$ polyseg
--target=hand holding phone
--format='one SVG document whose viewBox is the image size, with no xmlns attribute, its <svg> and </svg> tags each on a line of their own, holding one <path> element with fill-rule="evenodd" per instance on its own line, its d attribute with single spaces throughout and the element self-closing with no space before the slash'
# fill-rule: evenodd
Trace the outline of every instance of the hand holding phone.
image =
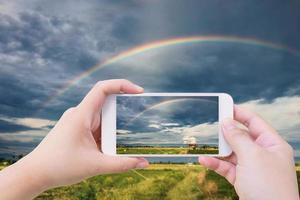
<svg viewBox="0 0 300 200">
<path fill-rule="evenodd" d="M 146 93 L 134 95 L 125 94 L 117 95 L 112 95 L 107 98 L 102 111 L 102 150 L 105 154 L 125 156 L 158 156 L 162 157 L 171 156 L 197 156 L 201 154 L 220 156 L 227 156 L 232 152 L 224 139 L 218 122 L 224 119 L 233 117 L 233 100 L 228 94 L 220 93 Z"/>
<path fill-rule="evenodd" d="M 225 138 L 232 148 L 233 152 L 230 156 L 222 159 L 203 156 L 199 157 L 199 162 L 204 166 L 209 168 L 227 179 L 233 185 L 237 193 L 241 199 L 253 199 L 276 200 L 286 199 L 293 200 L 299 200 L 299 196 L 293 152 L 293 148 L 278 134 L 276 130 L 272 127 L 258 115 L 246 109 L 239 106 L 234 106 L 234 120 L 227 120 L 222 123 Z"/>
<path fill-rule="evenodd" d="M 100 123 L 100 117 L 99 113 L 108 94 L 123 93 L 141 93 L 143 89 L 126 80 L 108 80 L 97 83 L 79 105 L 67 110 L 51 131 L 43 140 L 35 150 L 12 165 L 0 171 L 0 199 L 31 199 L 43 191 L 50 188 L 75 183 L 85 178 L 99 174 L 119 172 L 134 168 L 148 167 L 148 162 L 141 158 L 127 158 L 123 156 L 108 156 L 99 151 L 99 140 L 101 134 L 109 135 L 100 132 L 100 127 L 108 125 Z M 224 176 L 234 185 L 241 198 L 268 199 L 299 199 L 298 190 L 293 158 L 292 148 L 278 135 L 274 129 L 250 113 L 240 110 L 236 110 L 235 117 L 240 122 L 251 122 L 245 124 L 249 128 L 249 137 L 242 137 L 237 135 L 245 133 L 245 130 L 230 129 L 226 136 L 236 154 L 231 154 L 227 161 L 211 157 L 207 157 L 202 163 Z M 224 106 L 220 105 L 221 98 L 217 94 L 219 102 L 219 113 L 223 112 Z M 175 106 L 173 108 L 185 108 L 184 104 Z M 256 134 L 256 140 L 249 143 L 253 138 Z M 243 166 L 235 168 L 236 163 Z M 248 141 L 246 146 L 241 140 Z M 109 109 L 106 105 L 104 109 Z M 199 108 L 195 106 L 193 110 Z"/>
<path fill-rule="evenodd" d="M 121 79 L 115 79 L 98 82 L 77 106 L 68 109 L 61 117 L 55 126 L 36 148 L 30 153 L 12 165 L 0 171 L 0 199 L 32 199 L 43 191 L 55 187 L 77 183 L 86 178 L 100 174 L 123 172 L 135 168 L 144 168 L 148 166 L 148 162 L 142 158 L 130 158 L 106 155 L 100 152 L 100 116 L 101 109 L 107 95 L 117 93 L 142 93 L 143 89 L 127 80 Z"/>
</svg>

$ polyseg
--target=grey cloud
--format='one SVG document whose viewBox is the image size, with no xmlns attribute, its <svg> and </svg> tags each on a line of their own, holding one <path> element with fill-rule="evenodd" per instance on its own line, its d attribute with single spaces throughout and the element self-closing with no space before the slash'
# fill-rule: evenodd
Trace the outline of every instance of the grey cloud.
<svg viewBox="0 0 300 200">
<path fill-rule="evenodd" d="M 31 0 L 25 1 L 18 0 L 2 2 L 4 4 L 14 4 L 15 9 L 13 14 L 0 14 L 0 113 L 6 116 L 31 116 L 69 80 L 78 75 L 99 61 L 136 45 L 149 42 L 153 40 L 182 36 L 199 35 L 231 35 L 258 38 L 286 45 L 296 49 L 300 48 L 299 32 L 300 16 L 298 11 L 299 5 L 293 1 L 245 1 L 241 2 L 225 1 L 153 1 L 149 2 L 125 1 L 62 1 L 39 1 Z M 287 52 L 255 46 L 238 44 L 220 43 L 204 43 L 188 46 L 184 45 L 172 47 L 157 49 L 108 66 L 88 77 L 60 96 L 47 103 L 39 114 L 42 118 L 57 119 L 62 112 L 70 106 L 76 105 L 95 81 L 113 78 L 127 78 L 145 87 L 146 92 L 229 92 L 237 103 L 255 99 L 264 99 L 267 103 L 279 97 L 284 96 L 300 95 L 299 69 L 300 59 L 298 55 L 293 55 Z"/>
<path fill-rule="evenodd" d="M 296 48 L 300 47 L 298 36 L 300 29 L 299 3 L 291 0 L 283 2 L 279 0 L 262 2 L 258 0 L 252 1 L 240 1 L 238 2 L 231 0 L 225 2 L 221 0 L 213 1 L 201 0 L 187 1 L 175 1 L 170 0 L 157 3 L 153 3 L 147 6 L 146 12 L 151 20 L 144 20 L 144 34 L 153 39 L 190 35 L 205 35 L 214 34 L 237 35 L 248 37 L 250 36 L 277 42 L 283 43 Z"/>
<path fill-rule="evenodd" d="M 0 134 L 3 133 L 8 133 L 12 132 L 15 133 L 15 132 L 31 130 L 36 130 L 35 128 L 29 127 L 22 125 L 16 124 L 3 120 L 0 119 Z"/>
<path fill-rule="evenodd" d="M 0 157 L 3 158 L 9 158 L 13 155 L 18 155 L 22 154 L 24 155 L 28 153 L 33 150 L 35 146 L 39 143 L 38 141 L 32 142 L 23 142 L 11 140 L 6 140 L 2 138 L 1 139 L 1 134 L 0 136 Z"/>
<path fill-rule="evenodd" d="M 264 99 L 269 101 L 281 96 L 286 96 L 299 95 L 300 82 L 298 77 L 300 73 L 300 56 L 294 55 L 286 52 L 263 47 L 241 44 L 219 43 L 207 44 L 209 43 L 190 46 L 186 45 L 182 47 L 178 47 L 177 51 L 169 52 L 169 48 L 165 48 L 165 53 L 151 57 L 152 61 L 147 59 L 147 53 L 135 56 L 130 63 L 120 62 L 99 70 L 94 76 L 104 78 L 108 73 L 112 77 L 124 77 L 132 80 L 140 84 L 145 87 L 146 91 L 161 92 L 226 92 L 232 95 L 237 103 L 255 99 Z"/>
<path fill-rule="evenodd" d="M 112 5 L 108 2 L 102 2 L 104 6 L 94 6 L 95 2 L 90 5 L 85 2 L 80 2 L 75 5 L 71 2 L 50 2 L 49 7 L 47 2 L 42 3 L 33 1 L 28 1 L 25 6 L 22 1 L 15 4 L 16 12 L 14 16 L 1 13 L 0 24 L 0 79 L 3 75 L 3 85 L 8 84 L 9 87 L 2 87 L 0 110 L 11 116 L 19 115 L 11 111 L 13 105 L 6 105 L 10 100 L 31 103 L 29 107 L 25 106 L 19 109 L 24 111 L 23 115 L 26 115 L 26 108 L 30 117 L 34 110 L 40 110 L 44 103 L 55 94 L 57 90 L 63 87 L 66 82 L 92 66 L 102 59 L 121 49 L 125 49 L 130 43 L 130 39 L 125 45 L 120 35 L 126 27 L 126 21 L 133 20 L 133 25 L 135 21 L 128 5 L 121 3 L 117 5 Z M 76 104 L 87 90 L 95 81 L 93 78 L 90 83 L 85 83 L 83 87 L 76 87 L 76 94 L 65 94 L 65 97 L 55 99 L 49 107 L 44 108 L 45 112 L 41 113 L 41 117 L 50 118 L 56 118 L 68 107 Z M 118 10 L 118 7 L 128 11 L 115 15 L 112 13 Z M 78 13 L 67 14 L 70 9 L 79 9 Z M 91 13 L 81 12 L 80 9 L 92 9 Z M 58 8 L 51 11 L 52 6 Z M 15 88 L 11 87 L 10 84 L 14 84 Z M 16 91 L 11 93 L 12 88 Z M 138 7 L 137 3 L 134 7 Z"/>
<path fill-rule="evenodd" d="M 16 18 L 6 15 L 1 14 L 0 27 L 0 65 L 1 91 L 0 110 L 4 113 L 10 116 L 31 116 L 33 111 L 39 109 L 40 105 L 55 93 L 57 89 L 62 87 L 66 80 L 77 74 L 83 70 L 97 62 L 96 56 L 97 52 L 96 45 L 91 45 L 95 42 L 93 37 L 86 31 L 87 27 L 78 21 L 74 21 L 63 18 L 45 16 L 39 13 L 33 12 L 20 12 Z M 13 111 L 17 108 L 19 109 L 17 112 Z M 60 110 L 66 107 L 61 107 Z"/>
</svg>

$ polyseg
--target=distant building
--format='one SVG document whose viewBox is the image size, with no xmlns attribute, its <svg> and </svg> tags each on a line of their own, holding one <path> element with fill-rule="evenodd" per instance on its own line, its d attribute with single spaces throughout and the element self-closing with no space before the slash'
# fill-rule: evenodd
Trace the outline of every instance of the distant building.
<svg viewBox="0 0 300 200">
<path fill-rule="evenodd" d="M 195 143 L 191 144 L 188 144 L 188 146 L 192 148 L 196 148 L 197 146 L 197 144 Z"/>
<path fill-rule="evenodd" d="M 188 147 L 194 148 L 198 147 L 197 146 L 196 138 L 191 136 L 186 136 L 183 138 L 184 144 L 188 144 Z"/>
</svg>

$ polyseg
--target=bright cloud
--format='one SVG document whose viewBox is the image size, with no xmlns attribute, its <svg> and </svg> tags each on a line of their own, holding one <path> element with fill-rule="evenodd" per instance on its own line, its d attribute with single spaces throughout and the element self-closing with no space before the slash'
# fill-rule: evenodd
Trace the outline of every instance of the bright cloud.
<svg viewBox="0 0 300 200">
<path fill-rule="evenodd" d="M 173 126 L 180 126 L 180 124 L 178 123 L 161 123 L 162 126 L 168 126 L 166 127 Z"/>
<path fill-rule="evenodd" d="M 218 130 L 218 123 L 216 122 L 211 124 L 209 123 L 205 123 L 201 124 L 188 128 L 184 129 L 183 132 L 184 138 L 185 136 L 190 137 L 194 136 L 205 137 L 210 137 L 214 136 L 215 137 L 217 136 L 219 131 Z"/>
<path fill-rule="evenodd" d="M 16 125 L 20 125 L 28 127 L 33 129 L 46 128 L 50 126 L 54 126 L 56 123 L 56 121 L 49 120 L 45 119 L 35 118 L 14 118 L 0 117 L 0 121 L 1 120 L 16 124 Z"/>
<path fill-rule="evenodd" d="M 117 134 L 124 135 L 126 135 L 132 132 L 128 130 L 118 129 L 117 132 Z"/>
<path fill-rule="evenodd" d="M 187 127 L 188 127 L 190 126 L 186 126 L 184 127 L 167 127 L 161 130 L 163 132 L 168 132 L 178 134 L 182 134 L 183 130 Z"/>
<path fill-rule="evenodd" d="M 183 137 L 183 143 L 186 144 L 197 144 L 197 141 L 195 137 L 190 136 L 187 136 Z"/>
<path fill-rule="evenodd" d="M 38 130 L 34 130 L 22 131 L 15 133 L 1 133 L 0 136 L 0 140 L 3 141 L 23 142 L 32 142 L 39 143 L 40 139 L 41 140 L 49 133 L 50 129 L 40 129 Z"/>
<path fill-rule="evenodd" d="M 300 121 L 300 96 L 296 96 L 292 97 L 283 97 L 275 99 L 272 103 L 265 103 L 261 100 L 257 100 L 246 102 L 240 105 L 258 113 L 265 119 L 274 127 L 275 127 L 282 136 L 289 140 L 300 140 L 298 136 L 299 135 Z"/>
<path fill-rule="evenodd" d="M 14 126 L 21 127 L 17 130 L 13 132 L 7 132 L 4 130 L 0 131 L 0 141 L 4 142 L 11 142 L 15 143 L 19 142 L 24 143 L 34 143 L 36 144 L 46 136 L 54 125 L 56 124 L 56 121 L 49 120 L 45 119 L 35 118 L 10 118 L 1 116 L 0 119 L 1 120 Z"/>
<path fill-rule="evenodd" d="M 148 127 L 158 129 L 162 128 L 161 127 L 161 126 L 157 124 L 149 124 Z"/>
</svg>

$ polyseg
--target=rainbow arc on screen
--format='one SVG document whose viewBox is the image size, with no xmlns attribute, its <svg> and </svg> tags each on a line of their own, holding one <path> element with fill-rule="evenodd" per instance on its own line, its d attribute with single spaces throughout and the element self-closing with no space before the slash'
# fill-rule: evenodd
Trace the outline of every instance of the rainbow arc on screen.
<svg viewBox="0 0 300 200">
<path fill-rule="evenodd" d="M 134 47 L 119 53 L 93 66 L 66 82 L 66 84 L 54 94 L 43 104 L 42 108 L 54 99 L 60 96 L 82 80 L 87 77 L 99 70 L 114 63 L 116 63 L 126 58 L 132 57 L 139 54 L 149 51 L 154 50 L 161 48 L 183 44 L 194 43 L 233 43 L 249 45 L 258 46 L 272 49 L 280 51 L 284 51 L 296 55 L 300 55 L 300 50 L 294 49 L 284 45 L 271 42 L 254 38 L 246 37 L 214 35 L 209 35 L 207 36 L 199 36 L 181 37 L 164 39 L 151 42 Z"/>
<path fill-rule="evenodd" d="M 148 107 L 141 112 L 136 115 L 130 120 L 125 124 L 128 125 L 132 123 L 141 116 L 148 111 L 158 108 L 162 106 L 174 103 L 189 101 L 197 101 L 213 103 L 217 104 L 218 102 L 212 100 L 201 98 L 201 96 L 198 97 L 200 98 L 179 98 L 167 100 L 162 101 L 158 103 L 152 105 Z"/>
</svg>

